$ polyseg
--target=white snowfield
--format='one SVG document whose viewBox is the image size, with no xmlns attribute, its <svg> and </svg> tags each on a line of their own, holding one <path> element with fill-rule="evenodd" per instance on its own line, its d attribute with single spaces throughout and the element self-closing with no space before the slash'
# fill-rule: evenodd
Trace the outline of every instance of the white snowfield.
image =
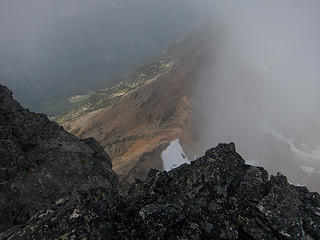
<svg viewBox="0 0 320 240">
<path fill-rule="evenodd" d="M 161 153 L 161 155 L 163 162 L 163 167 L 165 171 L 169 171 L 180 166 L 181 165 L 185 163 L 187 163 L 189 164 L 190 162 L 179 143 L 179 139 L 175 139 L 177 140 L 172 141 L 168 147 Z"/>
<path fill-rule="evenodd" d="M 254 158 L 256 159 L 245 159 L 245 163 L 253 166 L 260 166 L 261 164 L 258 158 Z"/>
<path fill-rule="evenodd" d="M 305 160 L 314 161 L 320 161 L 320 147 L 319 147 L 315 150 L 312 151 L 312 153 L 309 153 L 302 150 L 295 146 L 294 143 L 295 137 L 285 137 L 282 133 L 277 131 L 269 125 L 270 126 L 266 127 L 265 131 L 270 134 L 277 139 L 285 142 L 290 146 L 290 150 L 297 155 L 298 155 Z M 300 144 L 305 146 L 305 144 L 304 143 Z"/>
<path fill-rule="evenodd" d="M 307 161 L 304 163 L 309 163 L 309 166 L 300 166 L 303 171 L 308 174 L 312 174 L 315 173 L 320 174 L 320 171 L 316 172 L 316 170 L 312 167 L 311 166 L 316 162 L 320 161 L 320 147 L 319 147 L 315 150 L 314 150 L 310 153 L 302 150 L 295 146 L 294 143 L 295 137 L 285 137 L 282 133 L 277 131 L 269 125 L 268 125 L 266 129 L 266 132 L 270 134 L 277 139 L 286 142 L 290 147 L 290 151 L 299 156 L 304 160 Z M 302 143 L 301 146 L 306 147 L 306 143 Z"/>
</svg>

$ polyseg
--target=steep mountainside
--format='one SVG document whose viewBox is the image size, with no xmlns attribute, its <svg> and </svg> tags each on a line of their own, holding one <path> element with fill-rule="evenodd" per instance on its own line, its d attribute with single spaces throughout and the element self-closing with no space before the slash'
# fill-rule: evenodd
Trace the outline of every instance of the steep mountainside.
<svg viewBox="0 0 320 240">
<path fill-rule="evenodd" d="M 99 186 L 104 187 L 108 186 L 111 187 L 115 186 L 117 182 L 117 177 L 111 168 L 111 160 L 93 138 L 85 139 L 81 140 L 65 131 L 56 123 L 50 121 L 44 114 L 36 114 L 22 108 L 12 97 L 12 92 L 0 84 L 0 232 L 15 225 L 23 223 L 39 210 L 45 209 L 50 207 L 63 197 L 65 197 L 76 189 L 88 189 Z"/>
<path fill-rule="evenodd" d="M 189 159 L 194 159 L 198 148 L 192 133 L 194 128 L 191 114 L 192 90 L 196 81 L 196 77 L 205 61 L 208 43 L 210 36 L 197 33 L 180 40 L 158 60 L 141 67 L 122 82 L 111 89 L 102 90 L 92 96 L 82 105 L 64 116 L 60 116 L 57 120 L 68 131 L 82 138 L 93 137 L 102 145 L 113 160 L 113 169 L 119 174 L 121 182 L 133 182 L 134 178 L 144 179 L 149 169 L 154 167 L 162 171 L 162 161 L 160 154 L 168 146 L 170 142 L 178 138 Z M 145 154 L 152 157 L 145 158 Z"/>
<path fill-rule="evenodd" d="M 194 9 L 190 3 L 183 0 L 165 0 L 161 1 L 139 0 L 134 1 L 120 0 L 65 0 L 51 1 L 33 0 L 28 2 L 22 1 L 0 1 L 0 27 L 2 36 L 0 42 L 0 78 L 2 84 L 10 87 L 21 102 L 35 111 L 46 112 L 50 117 L 67 110 L 70 104 L 66 104 L 68 97 L 79 94 L 84 94 L 90 90 L 95 90 L 113 85 L 115 79 L 132 70 L 143 61 L 164 50 L 179 36 L 189 31 L 200 18 L 193 14 Z"/>
<path fill-rule="evenodd" d="M 236 153 L 234 144 L 220 144 L 215 148 L 207 151 L 205 155 L 188 165 L 186 164 L 169 172 L 150 171 L 145 182 L 134 183 L 128 190 L 117 191 L 111 188 L 98 188 L 77 192 L 73 195 L 65 198 L 50 209 L 42 211 L 33 216 L 26 224 L 14 227 L 0 234 L 0 239 L 134 239 L 240 239 L 244 240 L 279 239 L 283 240 L 320 239 L 320 195 L 316 193 L 310 193 L 306 187 L 297 187 L 288 183 L 286 177 L 282 175 L 268 177 L 268 173 L 263 168 L 247 165 L 240 155 Z"/>
<path fill-rule="evenodd" d="M 217 67 L 218 58 L 214 55 L 219 51 L 219 47 L 222 43 L 209 31 L 204 28 L 190 35 L 177 41 L 167 52 L 123 78 L 123 81 L 111 88 L 101 90 L 90 95 L 77 107 L 65 115 L 55 118 L 65 129 L 81 138 L 94 137 L 112 158 L 114 171 L 119 174 L 121 183 L 132 183 L 135 178 L 144 179 L 149 169 L 155 168 L 161 171 L 164 167 L 161 155 L 172 141 L 178 139 L 183 151 L 190 161 L 201 155 L 204 151 L 220 141 L 236 141 L 239 145 L 239 150 L 253 163 L 263 166 L 274 175 L 278 170 L 287 175 L 290 182 L 307 186 L 314 191 L 320 191 L 320 157 L 316 131 L 320 127 L 316 118 L 310 117 L 307 124 L 299 123 L 299 118 L 291 120 L 299 124 L 293 127 L 287 122 L 279 127 L 273 126 L 268 114 L 264 110 L 263 96 L 266 89 L 257 87 L 261 81 L 271 81 L 260 68 L 255 65 L 250 65 L 246 70 L 248 74 L 236 74 L 227 78 L 213 77 L 220 68 L 232 69 L 232 63 L 226 62 L 223 66 Z M 258 111 L 262 111 L 257 120 L 251 117 L 251 110 Z M 303 119 L 309 118 L 304 115 Z"/>
</svg>

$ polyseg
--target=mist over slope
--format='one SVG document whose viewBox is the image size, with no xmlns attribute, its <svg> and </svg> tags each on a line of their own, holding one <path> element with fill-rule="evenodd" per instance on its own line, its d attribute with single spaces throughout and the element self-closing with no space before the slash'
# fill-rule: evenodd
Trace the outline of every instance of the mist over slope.
<svg viewBox="0 0 320 240">
<path fill-rule="evenodd" d="M 133 1 L 119 0 L 50 0 L 46 1 L 38 0 L 23 1 L 11 0 L 0 1 L 0 82 L 14 90 L 15 96 L 26 106 L 32 109 L 54 115 L 62 111 L 56 105 L 63 105 L 60 99 L 106 87 L 117 78 L 135 67 L 143 61 L 167 48 L 171 43 L 186 32 L 188 32 L 196 21 L 194 10 L 189 1 L 176 0 L 172 1 L 138 0 Z"/>
<path fill-rule="evenodd" d="M 267 1 L 259 2 L 251 0 L 239 1 L 214 1 L 176 0 L 172 1 L 140 0 L 131 1 L 75 0 L 44 1 L 36 0 L 26 2 L 7 0 L 0 2 L 0 31 L 2 35 L 0 42 L 0 82 L 12 88 L 23 104 L 36 110 L 45 110 L 47 102 L 55 102 L 54 106 L 64 105 L 65 97 L 112 85 L 112 81 L 132 69 L 148 57 L 156 55 L 177 38 L 192 29 L 203 16 L 211 15 L 213 43 L 206 51 L 212 55 L 206 60 L 194 67 L 198 76 L 192 75 L 192 81 L 197 83 L 192 99 L 193 105 L 192 111 L 197 123 L 198 141 L 203 151 L 220 142 L 236 142 L 241 153 L 252 162 L 262 164 L 272 171 L 276 169 L 282 171 L 295 183 L 318 185 L 316 179 L 320 178 L 320 111 L 318 107 L 319 98 L 320 52 L 319 14 L 320 3 L 314 0 L 306 1 Z M 104 89 L 95 94 L 82 97 L 92 100 L 110 90 Z M 105 138 L 106 132 L 100 131 L 101 139 Z M 60 109 L 51 109 L 53 113 L 58 113 Z M 147 116 L 150 111 L 141 114 Z M 184 87 L 176 86 L 178 90 Z M 180 78 L 182 85 L 184 80 Z"/>
<path fill-rule="evenodd" d="M 101 90 L 92 95 L 89 99 L 77 108 L 72 109 L 68 114 L 60 116 L 56 120 L 69 132 L 81 138 L 94 137 L 111 157 L 113 162 L 113 169 L 119 176 L 121 185 L 138 179 L 144 180 L 150 168 L 163 170 L 163 161 L 161 154 L 171 142 L 179 138 L 185 152 L 190 159 L 195 159 L 196 144 L 193 140 L 191 114 L 192 92 L 196 83 L 196 76 L 205 61 L 208 42 L 207 35 L 200 31 L 196 31 L 172 45 L 166 52 L 152 63 L 141 66 L 129 75 L 120 83 L 107 90 Z"/>
<path fill-rule="evenodd" d="M 199 128 L 203 149 L 207 149 L 211 144 L 226 141 L 235 141 L 239 146 L 239 151 L 254 162 L 262 164 L 271 170 L 277 169 L 287 174 L 292 181 L 298 182 L 306 180 L 300 175 L 301 170 L 307 170 L 308 174 L 319 179 L 320 163 L 319 149 L 320 145 L 320 110 L 318 106 L 320 84 L 319 80 L 320 72 L 320 31 L 319 27 L 320 19 L 319 13 L 320 7 L 319 1 L 214 1 L 209 4 L 212 8 L 213 35 L 215 39 L 212 48 L 212 58 L 208 68 L 199 78 L 199 83 L 196 95 L 195 110 L 202 121 Z M 313 181 L 314 186 L 318 183 Z"/>
</svg>

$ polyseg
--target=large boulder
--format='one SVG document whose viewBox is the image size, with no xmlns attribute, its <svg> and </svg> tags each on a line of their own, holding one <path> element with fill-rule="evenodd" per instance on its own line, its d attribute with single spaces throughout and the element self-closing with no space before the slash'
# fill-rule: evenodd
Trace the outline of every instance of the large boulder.
<svg viewBox="0 0 320 240">
<path fill-rule="evenodd" d="M 56 123 L 50 121 L 45 115 L 33 113 L 28 110 L 21 107 L 19 103 L 13 99 L 12 92 L 0 84 L 0 217 L 0 232 L 15 225 L 24 223 L 33 215 L 40 210 L 49 208 L 60 199 L 70 194 L 75 190 L 87 190 L 93 187 L 114 187 L 117 183 L 117 175 L 112 171 L 111 160 L 93 138 L 81 140 L 65 131 Z"/>
</svg>

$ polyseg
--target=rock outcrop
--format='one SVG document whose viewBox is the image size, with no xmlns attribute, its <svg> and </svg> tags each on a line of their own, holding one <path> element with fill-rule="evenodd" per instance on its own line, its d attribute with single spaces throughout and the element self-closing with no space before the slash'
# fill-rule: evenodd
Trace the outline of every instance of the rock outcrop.
<svg viewBox="0 0 320 240">
<path fill-rule="evenodd" d="M 57 124 L 48 120 L 45 115 L 33 113 L 21 107 L 19 103 L 12 98 L 12 92 L 0 84 L 0 232 L 15 225 L 24 223 L 33 215 L 40 210 L 49 208 L 60 199 L 71 193 L 76 189 L 83 190 L 91 189 L 93 187 L 102 186 L 114 187 L 117 183 L 117 175 L 112 171 L 111 160 L 93 138 L 85 139 L 81 140 L 65 131 Z"/>
<path fill-rule="evenodd" d="M 118 191 L 109 187 L 78 191 L 73 195 L 63 199 L 51 209 L 42 211 L 33 216 L 26 224 L 17 226 L 1 234 L 0 238 L 7 239 L 250 239 L 320 239 L 320 197 L 318 193 L 310 193 L 307 188 L 294 186 L 288 183 L 286 177 L 279 174 L 269 178 L 267 173 L 263 168 L 247 165 L 240 155 L 236 153 L 234 144 L 220 144 L 189 165 L 185 164 L 169 172 L 150 171 L 145 181 L 133 184 L 126 190 Z"/>
<path fill-rule="evenodd" d="M 313 240 L 320 239 L 320 194 L 312 193 L 305 187 L 291 185 L 282 174 L 269 177 L 267 171 L 260 167 L 247 165 L 240 155 L 236 153 L 234 144 L 221 144 L 206 152 L 204 156 L 194 161 L 189 165 L 185 164 L 169 172 L 161 172 L 157 170 L 150 170 L 144 182 L 140 180 L 126 188 L 117 189 L 118 180 L 116 174 L 111 169 L 111 160 L 93 138 L 81 140 L 66 132 L 57 124 L 49 121 L 45 115 L 32 113 L 20 106 L 12 97 L 12 93 L 6 88 L 0 85 L 0 234 L 0 239 L 159 239 L 304 239 Z"/>
</svg>

